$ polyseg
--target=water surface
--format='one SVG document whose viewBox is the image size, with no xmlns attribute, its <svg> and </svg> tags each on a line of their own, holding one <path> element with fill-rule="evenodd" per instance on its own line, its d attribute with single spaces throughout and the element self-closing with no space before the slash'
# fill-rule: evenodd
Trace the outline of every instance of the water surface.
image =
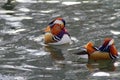
<svg viewBox="0 0 120 80">
<path fill-rule="evenodd" d="M 116 61 L 99 61 L 95 62 L 89 61 L 87 55 L 78 55 L 80 56 L 73 54 L 73 53 L 81 51 L 83 45 L 85 45 L 88 41 L 92 41 L 94 42 L 96 46 L 98 46 L 102 43 L 103 39 L 107 37 L 111 37 L 115 39 L 115 44 L 119 52 L 120 48 L 119 49 L 120 30 L 119 23 L 120 17 L 120 1 L 118 0 L 19 0 L 13 1 L 7 8 L 6 0 L 0 0 L 0 79 L 3 80 L 119 80 L 120 78 L 120 67 L 119 69 L 120 63 L 120 58 Z M 73 43 L 69 45 L 55 46 L 46 46 L 43 41 L 43 30 L 51 20 L 52 20 L 57 17 L 62 17 L 64 18 L 66 22 L 66 26 L 73 40 Z"/>
</svg>

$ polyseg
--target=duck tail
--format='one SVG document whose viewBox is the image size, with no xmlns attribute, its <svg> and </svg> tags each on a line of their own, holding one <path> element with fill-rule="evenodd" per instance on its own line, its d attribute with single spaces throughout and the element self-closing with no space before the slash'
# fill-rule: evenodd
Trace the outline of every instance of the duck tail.
<svg viewBox="0 0 120 80">
<path fill-rule="evenodd" d="M 92 54 L 95 50 L 96 52 L 96 48 L 94 46 L 93 42 L 89 41 L 91 42 L 89 42 L 83 47 L 87 50 L 88 54 Z"/>
</svg>

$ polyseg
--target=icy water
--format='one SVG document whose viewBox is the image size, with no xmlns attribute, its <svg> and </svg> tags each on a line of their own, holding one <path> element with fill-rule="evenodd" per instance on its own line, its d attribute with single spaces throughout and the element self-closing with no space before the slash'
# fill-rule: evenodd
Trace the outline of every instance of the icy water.
<svg viewBox="0 0 120 80">
<path fill-rule="evenodd" d="M 0 0 L 0 80 L 120 80 L 120 58 L 116 61 L 101 61 L 93 62 L 89 61 L 87 55 L 77 55 L 73 54 L 73 53 L 81 51 L 83 45 L 85 45 L 88 41 L 92 41 L 94 42 L 96 46 L 98 46 L 102 43 L 103 39 L 107 37 L 111 37 L 115 39 L 115 44 L 119 52 L 120 50 L 120 0 L 19 0 L 13 1 L 10 5 L 6 4 L 6 0 Z M 73 43 L 69 45 L 55 46 L 46 46 L 43 41 L 43 28 L 45 28 L 49 22 L 55 18 L 57 17 L 63 17 L 66 21 L 66 26 L 73 40 Z"/>
</svg>

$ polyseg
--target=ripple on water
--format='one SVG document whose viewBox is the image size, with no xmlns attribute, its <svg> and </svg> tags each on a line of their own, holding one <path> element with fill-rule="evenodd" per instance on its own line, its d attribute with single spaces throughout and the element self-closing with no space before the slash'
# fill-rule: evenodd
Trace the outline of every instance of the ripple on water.
<svg viewBox="0 0 120 80">
<path fill-rule="evenodd" d="M 5 75 L 0 74 L 0 80 L 27 80 L 25 77 L 21 76 L 17 76 Z"/>
<path fill-rule="evenodd" d="M 32 65 L 24 64 L 23 63 L 22 67 L 27 68 L 33 69 L 37 69 L 38 67 Z"/>
<path fill-rule="evenodd" d="M 19 21 L 13 22 L 9 21 L 11 22 L 6 22 L 6 24 L 11 26 L 14 27 L 18 27 L 16 28 L 20 27 L 23 27 L 23 24 L 20 22 Z"/>
<path fill-rule="evenodd" d="M 42 10 L 39 12 L 44 13 L 52 13 L 56 10 Z"/>
<path fill-rule="evenodd" d="M 44 36 L 42 35 L 36 37 L 34 36 L 28 36 L 28 39 L 36 42 L 40 44 L 41 45 L 45 45 L 43 40 Z"/>
<path fill-rule="evenodd" d="M 50 53 L 44 51 L 31 49 L 26 49 L 26 51 L 28 51 L 30 55 L 39 56 L 39 57 L 42 56 L 49 55 Z"/>
<path fill-rule="evenodd" d="M 52 0 L 54 1 L 50 0 L 52 1 L 44 1 L 47 3 L 59 3 L 61 1 L 59 0 Z"/>
<path fill-rule="evenodd" d="M 6 34 L 15 35 L 20 33 L 21 32 L 26 31 L 26 29 L 21 29 L 13 30 L 15 29 L 11 29 L 7 30 L 1 30 L 0 32 Z"/>
<path fill-rule="evenodd" d="M 110 74 L 106 72 L 97 72 L 92 75 L 93 76 L 110 76 Z"/>
<path fill-rule="evenodd" d="M 68 1 L 66 2 L 62 2 L 63 5 L 68 5 L 66 6 L 72 5 L 81 4 L 81 2 L 73 2 L 69 1 L 71 2 Z"/>
<path fill-rule="evenodd" d="M 15 11 L 9 10 L 0 10 L 0 14 L 4 14 L 11 13 L 15 13 Z"/>
<path fill-rule="evenodd" d="M 0 65 L 0 68 L 5 69 L 12 69 L 16 70 L 29 71 L 33 71 L 31 69 L 25 68 L 22 66 L 9 65 Z M 9 73 L 9 70 L 8 71 Z"/>
<path fill-rule="evenodd" d="M 16 17 L 12 16 L 11 17 L 7 17 L 6 20 L 11 21 L 21 21 L 25 19 L 32 19 L 32 17 L 26 16 L 20 16 Z"/>
<path fill-rule="evenodd" d="M 35 3 L 42 2 L 44 1 L 34 0 L 16 0 L 16 2 L 25 3 Z"/>
<path fill-rule="evenodd" d="M 120 31 L 111 30 L 110 32 L 115 35 L 119 35 L 120 33 Z"/>
<path fill-rule="evenodd" d="M 24 8 L 20 8 L 19 11 L 26 12 L 30 12 L 30 9 L 26 8 L 22 7 Z"/>
</svg>

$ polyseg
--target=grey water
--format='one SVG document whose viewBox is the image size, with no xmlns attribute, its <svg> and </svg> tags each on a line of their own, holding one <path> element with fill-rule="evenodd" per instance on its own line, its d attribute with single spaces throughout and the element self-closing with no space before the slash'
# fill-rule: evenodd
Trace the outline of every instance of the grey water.
<svg viewBox="0 0 120 80">
<path fill-rule="evenodd" d="M 119 53 L 120 49 L 120 0 L 11 0 L 8 3 L 7 0 L 0 0 L 0 80 L 120 80 L 120 59 L 113 61 L 110 60 L 106 61 L 90 62 L 87 55 L 78 55 L 72 54 L 82 50 L 84 45 L 88 42 L 93 41 L 98 47 L 106 37 L 114 38 L 116 47 L 117 47 Z M 73 43 L 69 45 L 53 46 L 48 46 L 44 44 L 43 37 L 43 30 L 48 24 L 52 20 L 57 17 L 61 17 L 65 19 L 66 23 L 66 27 L 71 36 Z"/>
</svg>

